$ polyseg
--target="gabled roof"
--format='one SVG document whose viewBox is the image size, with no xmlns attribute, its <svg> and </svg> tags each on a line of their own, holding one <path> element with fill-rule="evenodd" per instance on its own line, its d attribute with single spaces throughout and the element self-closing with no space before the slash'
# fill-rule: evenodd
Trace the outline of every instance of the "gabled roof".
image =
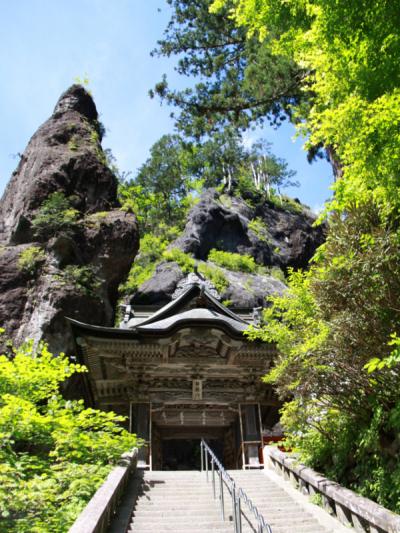
<svg viewBox="0 0 400 533">
<path fill-rule="evenodd" d="M 140 329 L 144 326 L 155 323 L 173 316 L 179 315 L 183 311 L 187 311 L 187 306 L 191 301 L 195 301 L 195 308 L 200 309 L 212 309 L 216 312 L 215 317 L 222 319 L 225 317 L 233 321 L 244 325 L 246 329 L 249 324 L 222 304 L 215 298 L 202 286 L 198 284 L 192 284 L 186 291 L 157 311 L 151 316 L 139 323 L 134 319 L 129 321 L 126 327 L 129 329 Z M 196 315 L 194 313 L 191 318 L 196 319 Z"/>
<path fill-rule="evenodd" d="M 212 327 L 222 329 L 236 337 L 241 337 L 250 324 L 223 305 L 207 291 L 203 285 L 193 284 L 176 298 L 146 319 L 139 321 L 133 317 L 120 328 L 114 328 L 90 325 L 68 318 L 75 336 L 83 333 L 118 338 L 137 338 L 137 336 L 164 336 L 175 330 L 185 327 Z"/>
</svg>

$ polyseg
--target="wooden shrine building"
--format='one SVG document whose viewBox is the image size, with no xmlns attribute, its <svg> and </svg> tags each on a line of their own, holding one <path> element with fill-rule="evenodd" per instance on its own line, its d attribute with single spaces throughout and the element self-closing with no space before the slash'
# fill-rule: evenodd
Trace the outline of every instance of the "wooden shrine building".
<svg viewBox="0 0 400 533">
<path fill-rule="evenodd" d="M 230 310 L 219 301 L 219 296 L 212 284 L 196 273 L 191 273 L 179 284 L 170 303 L 164 306 L 126 306 L 124 319 L 119 328 L 101 327 L 70 320 L 80 360 L 90 370 L 85 380 L 86 393 L 93 406 L 126 415 L 130 430 L 146 441 L 146 446 L 141 449 L 141 465 L 156 469 L 195 468 L 199 459 L 199 438 L 208 439 L 227 468 L 260 468 L 259 455 L 263 431 L 270 429 L 278 420 L 279 403 L 271 387 L 261 382 L 261 378 L 269 368 L 275 353 L 275 345 L 249 340 L 243 332 L 259 320 L 259 310 L 247 309 Z"/>
</svg>

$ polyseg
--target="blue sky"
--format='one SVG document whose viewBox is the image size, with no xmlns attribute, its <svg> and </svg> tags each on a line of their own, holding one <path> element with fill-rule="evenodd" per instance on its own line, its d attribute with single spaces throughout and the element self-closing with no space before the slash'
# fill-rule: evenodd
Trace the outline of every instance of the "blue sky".
<svg viewBox="0 0 400 533">
<path fill-rule="evenodd" d="M 1 53 L 0 70 L 0 114 L 2 121 L 0 132 L 0 195 L 17 164 L 16 154 L 22 152 L 33 133 L 50 115 L 59 96 L 77 77 L 82 78 L 87 74 L 90 81 L 89 86 L 108 133 L 102 145 L 112 149 L 121 170 L 134 171 L 146 160 L 150 147 L 160 136 L 173 130 L 173 124 L 169 117 L 169 109 L 148 97 L 148 91 L 161 77 L 164 72 L 172 79 L 176 79 L 173 69 L 174 60 L 150 58 L 150 54 L 169 19 L 168 5 L 162 0 L 37 0 L 0 0 L 1 13 L 0 46 Z M 317 210 L 330 195 L 329 187 L 332 177 L 330 166 L 325 161 L 308 165 L 300 138 L 295 144 L 291 139 L 295 131 L 289 124 L 275 131 L 270 128 L 264 130 L 264 135 L 273 145 L 273 152 L 288 161 L 290 167 L 297 171 L 297 178 L 301 183 L 300 188 L 288 192 Z"/>
</svg>

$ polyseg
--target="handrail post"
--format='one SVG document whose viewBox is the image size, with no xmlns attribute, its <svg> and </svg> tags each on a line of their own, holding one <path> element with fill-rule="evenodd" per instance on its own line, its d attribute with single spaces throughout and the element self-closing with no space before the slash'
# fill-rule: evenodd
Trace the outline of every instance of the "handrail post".
<svg viewBox="0 0 400 533">
<path fill-rule="evenodd" d="M 214 460 L 215 459 L 211 458 L 211 462 L 212 476 L 213 494 L 214 499 L 216 498 L 216 494 L 215 479 L 215 469 Z"/>
<path fill-rule="evenodd" d="M 256 507 L 241 488 L 237 488 L 234 480 L 226 471 L 214 453 L 202 438 L 201 444 L 201 451 L 205 453 L 202 457 L 202 469 L 206 469 L 206 478 L 208 483 L 209 477 L 209 468 L 212 472 L 212 482 L 214 499 L 216 499 L 216 493 L 215 468 L 218 468 L 217 473 L 219 477 L 220 490 L 219 495 L 221 510 L 221 515 L 223 522 L 225 518 L 224 483 L 232 500 L 232 513 L 233 517 L 234 533 L 242 533 L 242 524 L 241 499 L 255 517 L 257 525 L 257 533 L 272 533 L 271 527 L 265 523 L 264 517 L 261 515 Z M 211 459 L 211 466 L 208 464 Z"/>
<path fill-rule="evenodd" d="M 203 449 L 204 449 L 203 445 L 203 441 L 201 440 L 200 444 L 201 458 L 201 472 L 205 471 L 204 470 L 204 462 Z"/>
<path fill-rule="evenodd" d="M 224 492 L 223 485 L 222 472 L 223 471 L 219 470 L 220 490 L 220 496 L 221 512 L 222 520 L 225 521 L 225 516 L 224 497 Z"/>
<path fill-rule="evenodd" d="M 233 482 L 232 487 L 232 508 L 234 527 L 234 533 L 238 533 L 238 522 L 237 517 L 236 498 L 236 491 L 235 482 Z"/>
<path fill-rule="evenodd" d="M 240 533 L 242 533 L 242 522 L 241 509 L 241 505 L 240 490 L 237 495 L 237 506 L 238 526 L 237 532 Z"/>
<path fill-rule="evenodd" d="M 207 483 L 209 479 L 208 474 L 208 451 L 205 447 L 205 459 L 206 473 L 206 477 Z"/>
</svg>

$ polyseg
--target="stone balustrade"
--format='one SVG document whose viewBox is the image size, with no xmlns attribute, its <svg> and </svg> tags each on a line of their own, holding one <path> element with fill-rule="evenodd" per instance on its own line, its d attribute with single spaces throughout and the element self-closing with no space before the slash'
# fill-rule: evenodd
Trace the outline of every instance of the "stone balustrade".
<svg viewBox="0 0 400 533">
<path fill-rule="evenodd" d="M 400 516 L 344 487 L 309 468 L 299 463 L 293 455 L 285 453 L 272 446 L 264 446 L 264 464 L 273 469 L 290 481 L 304 494 L 312 496 L 317 494 L 321 496 L 322 505 L 330 514 L 335 515 L 345 526 L 354 527 L 359 533 L 400 533 Z"/>
<path fill-rule="evenodd" d="M 137 461 L 137 448 L 130 452 L 122 455 L 118 465 L 111 471 L 105 481 L 100 487 L 88 503 L 70 529 L 68 533 L 105 533 L 108 529 L 111 520 L 114 515 L 129 479 L 136 467 Z"/>
</svg>

